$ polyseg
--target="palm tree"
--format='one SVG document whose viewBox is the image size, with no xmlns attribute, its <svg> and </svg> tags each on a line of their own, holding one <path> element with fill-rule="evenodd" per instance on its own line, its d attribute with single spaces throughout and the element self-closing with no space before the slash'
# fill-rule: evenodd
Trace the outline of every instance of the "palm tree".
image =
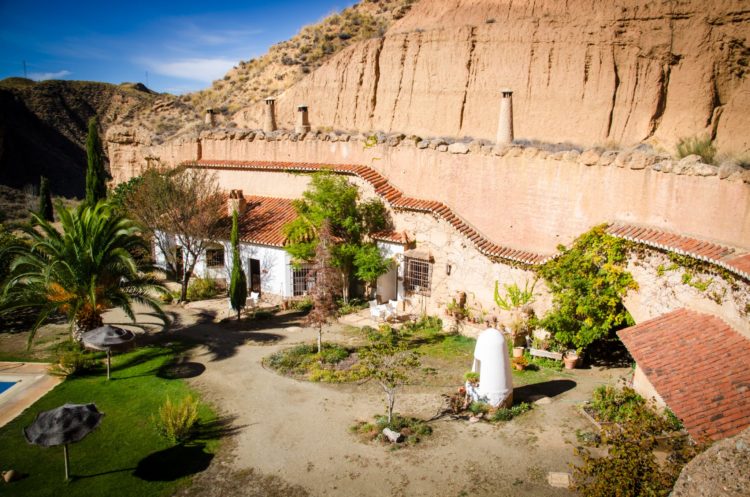
<svg viewBox="0 0 750 497">
<path fill-rule="evenodd" d="M 167 324 L 168 319 L 161 309 L 157 294 L 166 290 L 149 272 L 153 268 L 143 257 L 148 251 L 148 245 L 140 235 L 141 231 L 136 223 L 116 213 L 108 203 L 101 201 L 92 206 L 83 205 L 74 210 L 68 210 L 59 205 L 58 210 L 63 231 L 58 231 L 53 225 L 34 212 L 31 224 L 23 229 L 30 242 L 22 249 L 12 248 L 8 251 L 13 258 L 4 292 L 3 312 L 26 308 L 36 309 L 39 313 L 29 338 L 29 346 L 39 326 L 55 311 L 67 314 L 74 340 L 80 341 L 84 332 L 102 325 L 102 314 L 105 309 L 119 307 L 135 322 L 132 302 L 148 305 Z"/>
</svg>

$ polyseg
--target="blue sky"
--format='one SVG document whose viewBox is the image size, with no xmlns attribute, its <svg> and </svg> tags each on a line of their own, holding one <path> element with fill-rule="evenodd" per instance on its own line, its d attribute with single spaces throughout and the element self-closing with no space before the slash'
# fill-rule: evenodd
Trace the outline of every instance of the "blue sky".
<svg viewBox="0 0 750 497">
<path fill-rule="evenodd" d="M 262 55 L 269 46 L 292 36 L 304 25 L 318 21 L 330 13 L 354 4 L 356 0 L 326 0 L 226 1 L 214 4 L 210 1 L 187 0 L 175 3 L 136 0 L 123 2 L 60 0 L 54 1 L 0 0 L 0 79 L 12 76 L 23 76 L 23 61 L 26 61 L 27 75 L 33 79 L 68 79 L 102 81 L 114 83 L 139 81 L 145 83 L 148 74 L 148 86 L 159 92 L 182 93 L 205 88 L 238 62 Z"/>
</svg>

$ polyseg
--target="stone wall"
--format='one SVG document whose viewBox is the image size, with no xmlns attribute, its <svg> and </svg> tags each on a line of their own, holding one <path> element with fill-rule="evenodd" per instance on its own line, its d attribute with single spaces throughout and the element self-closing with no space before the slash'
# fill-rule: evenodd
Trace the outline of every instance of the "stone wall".
<svg viewBox="0 0 750 497">
<path fill-rule="evenodd" d="M 510 247 L 551 254 L 559 243 L 569 243 L 575 236 L 599 223 L 618 221 L 643 224 L 737 247 L 750 247 L 750 172 L 734 164 L 725 164 L 719 167 L 701 163 L 695 155 L 680 161 L 640 150 L 608 151 L 597 149 L 550 152 L 533 147 L 493 147 L 489 142 L 447 143 L 441 140 L 422 140 L 416 137 L 380 136 L 350 135 L 277 132 L 267 135 L 261 132 L 234 129 L 205 132 L 199 137 L 185 138 L 161 146 L 146 146 L 133 139 L 130 145 L 108 140 L 114 181 L 121 181 L 140 171 L 149 160 L 172 165 L 198 158 L 220 160 L 256 160 L 368 165 L 384 175 L 395 186 L 411 197 L 443 201 L 494 242 Z M 253 191 L 288 197 L 296 196 L 297 186 L 285 194 L 277 176 L 265 175 L 269 184 L 264 185 L 260 175 L 254 182 Z M 232 181 L 251 181 L 243 178 L 247 173 L 225 173 L 234 175 Z M 231 188 L 245 188 L 238 184 Z"/>
</svg>

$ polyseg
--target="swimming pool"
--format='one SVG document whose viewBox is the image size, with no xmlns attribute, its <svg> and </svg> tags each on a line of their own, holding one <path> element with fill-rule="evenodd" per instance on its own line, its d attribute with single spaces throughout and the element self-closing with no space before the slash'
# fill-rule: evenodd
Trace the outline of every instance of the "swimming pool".
<svg viewBox="0 0 750 497">
<path fill-rule="evenodd" d="M 18 382 L 10 381 L 12 382 L 6 381 L 0 381 L 0 394 L 7 390 L 17 383 Z"/>
</svg>

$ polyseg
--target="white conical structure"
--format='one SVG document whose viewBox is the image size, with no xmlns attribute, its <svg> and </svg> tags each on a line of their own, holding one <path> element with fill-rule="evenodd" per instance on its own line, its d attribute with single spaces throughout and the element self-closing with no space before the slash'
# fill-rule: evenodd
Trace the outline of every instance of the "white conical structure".
<svg viewBox="0 0 750 497">
<path fill-rule="evenodd" d="M 472 371 L 479 373 L 480 377 L 478 391 L 479 398 L 494 407 L 511 405 L 513 389 L 511 367 L 505 337 L 497 329 L 487 328 L 478 337 L 474 354 L 474 360 Z"/>
</svg>

